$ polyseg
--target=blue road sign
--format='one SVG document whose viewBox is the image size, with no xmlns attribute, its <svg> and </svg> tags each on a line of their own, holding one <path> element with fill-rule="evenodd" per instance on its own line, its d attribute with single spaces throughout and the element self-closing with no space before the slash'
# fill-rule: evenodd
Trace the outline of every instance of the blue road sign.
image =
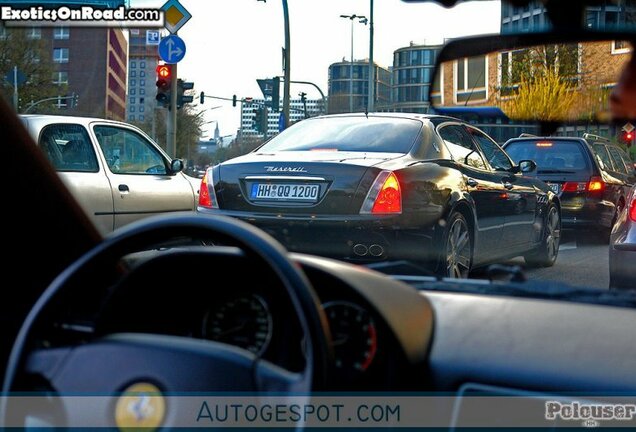
<svg viewBox="0 0 636 432">
<path fill-rule="evenodd" d="M 184 42 L 179 36 L 175 35 L 169 35 L 169 36 L 162 38 L 159 44 L 158 49 L 159 55 L 163 61 L 169 64 L 175 64 L 182 60 L 185 55 L 186 51 L 186 47 Z"/>
<path fill-rule="evenodd" d="M 26 75 L 19 70 L 15 71 L 16 72 L 17 72 L 16 76 L 14 77 L 14 68 L 11 68 L 7 73 L 4 78 L 11 86 L 13 86 L 15 81 L 17 81 L 18 86 L 20 86 L 25 83 L 27 79 Z"/>
<path fill-rule="evenodd" d="M 157 30 L 147 30 L 146 33 L 146 45 L 159 45 L 160 41 L 160 32 Z"/>
</svg>

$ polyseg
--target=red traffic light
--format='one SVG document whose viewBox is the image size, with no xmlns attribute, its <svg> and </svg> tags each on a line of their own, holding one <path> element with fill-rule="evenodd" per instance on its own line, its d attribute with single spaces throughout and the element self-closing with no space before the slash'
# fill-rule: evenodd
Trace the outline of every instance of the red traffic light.
<svg viewBox="0 0 636 432">
<path fill-rule="evenodd" d="M 160 65 L 156 67 L 157 76 L 160 78 L 169 79 L 171 76 L 171 67 L 168 65 Z"/>
<path fill-rule="evenodd" d="M 164 65 L 158 65 L 156 69 L 157 75 L 157 79 L 156 83 L 157 89 L 156 99 L 159 105 L 164 107 L 168 106 L 171 97 L 170 93 L 172 84 L 172 69 L 170 65 Z"/>
<path fill-rule="evenodd" d="M 625 139 L 628 140 L 632 140 L 633 138 L 633 133 L 631 132 L 627 132 L 625 135 Z"/>
</svg>

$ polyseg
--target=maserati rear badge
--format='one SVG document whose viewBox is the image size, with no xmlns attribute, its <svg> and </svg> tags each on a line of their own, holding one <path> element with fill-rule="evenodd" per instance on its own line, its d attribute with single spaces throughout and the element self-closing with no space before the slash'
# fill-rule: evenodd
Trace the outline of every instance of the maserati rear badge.
<svg viewBox="0 0 636 432">
<path fill-rule="evenodd" d="M 264 167 L 267 172 L 281 172 L 300 173 L 305 173 L 308 171 L 303 167 L 280 167 L 270 166 L 266 166 Z"/>
</svg>

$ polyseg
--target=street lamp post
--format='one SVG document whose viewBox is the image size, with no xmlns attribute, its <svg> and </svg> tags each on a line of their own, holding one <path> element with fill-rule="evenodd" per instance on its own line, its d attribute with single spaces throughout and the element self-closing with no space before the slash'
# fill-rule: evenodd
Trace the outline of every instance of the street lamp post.
<svg viewBox="0 0 636 432">
<path fill-rule="evenodd" d="M 370 10 L 369 33 L 369 68 L 368 73 L 369 77 L 368 87 L 368 91 L 367 112 L 373 112 L 375 108 L 374 106 L 375 92 L 375 81 L 374 52 L 374 0 L 370 0 Z"/>
<path fill-rule="evenodd" d="M 359 19 L 359 23 L 367 24 L 367 20 L 366 16 L 353 14 L 351 15 L 340 15 L 341 18 L 349 19 L 351 22 L 351 48 L 350 67 L 349 106 L 349 111 L 353 113 L 353 72 L 354 50 L 354 28 L 353 24 L 355 19 Z"/>
</svg>

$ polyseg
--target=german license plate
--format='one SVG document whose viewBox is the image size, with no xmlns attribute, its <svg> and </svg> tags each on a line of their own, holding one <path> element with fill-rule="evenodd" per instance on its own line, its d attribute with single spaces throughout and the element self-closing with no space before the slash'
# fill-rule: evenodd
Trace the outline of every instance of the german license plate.
<svg viewBox="0 0 636 432">
<path fill-rule="evenodd" d="M 561 185 L 557 183 L 548 183 L 548 185 L 555 194 L 559 194 L 561 190 Z"/>
<path fill-rule="evenodd" d="M 317 202 L 319 194 L 320 185 L 296 184 L 283 184 L 261 183 L 254 183 L 251 188 L 250 195 L 251 199 L 256 200 L 282 200 L 308 202 Z"/>
</svg>

